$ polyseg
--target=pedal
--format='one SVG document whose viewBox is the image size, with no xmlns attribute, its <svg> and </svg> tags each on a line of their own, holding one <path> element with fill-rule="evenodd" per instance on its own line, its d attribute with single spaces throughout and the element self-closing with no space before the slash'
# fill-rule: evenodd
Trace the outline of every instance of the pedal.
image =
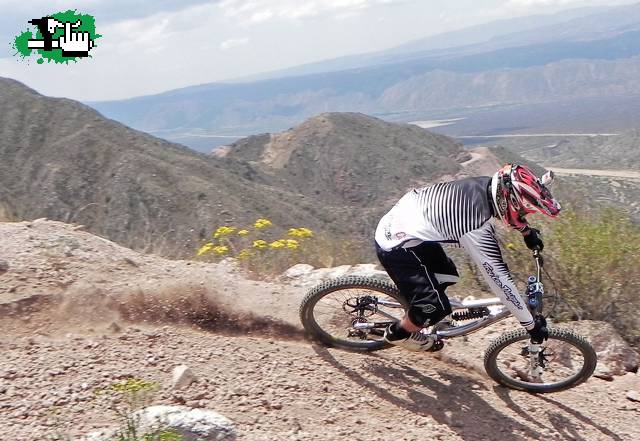
<svg viewBox="0 0 640 441">
<path fill-rule="evenodd" d="M 442 350 L 444 346 L 444 341 L 442 340 L 436 340 L 428 351 L 431 352 L 436 352 Z"/>
</svg>

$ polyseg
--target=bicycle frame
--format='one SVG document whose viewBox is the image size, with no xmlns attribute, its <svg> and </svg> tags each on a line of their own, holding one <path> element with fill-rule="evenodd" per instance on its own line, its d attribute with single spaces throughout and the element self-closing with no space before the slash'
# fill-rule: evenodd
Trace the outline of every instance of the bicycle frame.
<svg viewBox="0 0 640 441">
<path fill-rule="evenodd" d="M 450 299 L 450 304 L 453 311 L 471 308 L 481 308 L 485 307 L 490 309 L 490 314 L 466 324 L 440 329 L 439 326 L 442 326 L 442 322 L 435 325 L 430 333 L 438 339 L 445 339 L 457 337 L 472 333 L 491 325 L 512 315 L 504 306 L 499 298 L 495 297 L 493 298 L 464 301 L 454 299 Z M 536 276 L 534 289 L 543 293 L 543 286 L 540 280 L 543 262 L 539 251 L 537 250 L 532 253 L 536 263 Z M 361 330 L 370 330 L 375 327 L 375 323 L 354 323 L 353 328 Z M 401 303 L 378 300 L 378 304 L 390 308 L 398 308 L 403 309 Z M 540 301 L 535 308 L 530 308 L 531 312 L 535 315 L 542 312 L 542 305 Z M 387 314 L 383 311 L 379 311 L 380 314 L 386 316 L 391 319 L 396 320 L 393 316 Z M 532 284 L 530 276 L 528 284 Z"/>
<path fill-rule="evenodd" d="M 494 298 L 466 301 L 460 301 L 456 299 L 450 299 L 450 303 L 453 311 L 461 309 L 500 306 L 500 311 L 491 312 L 489 315 L 469 323 L 448 329 L 438 330 L 436 324 L 435 335 L 439 338 L 452 338 L 472 333 L 508 317 L 511 313 L 504 308 L 498 297 Z M 378 304 L 391 308 L 403 309 L 403 306 L 399 303 L 378 300 Z M 353 328 L 363 330 L 371 329 L 376 325 L 372 323 L 354 323 Z M 380 311 L 381 315 L 388 315 L 381 311 Z"/>
</svg>

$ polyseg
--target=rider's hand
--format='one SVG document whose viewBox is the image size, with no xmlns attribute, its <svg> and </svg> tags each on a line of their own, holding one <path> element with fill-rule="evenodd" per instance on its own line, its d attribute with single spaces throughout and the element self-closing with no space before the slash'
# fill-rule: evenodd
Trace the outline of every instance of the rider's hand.
<svg viewBox="0 0 640 441">
<path fill-rule="evenodd" d="M 529 227 L 522 232 L 524 241 L 527 247 L 532 250 L 536 250 L 543 251 L 544 245 L 540 237 L 540 231 L 534 228 Z"/>
<path fill-rule="evenodd" d="M 548 332 L 546 320 L 542 314 L 534 318 L 534 328 L 528 331 L 529 335 L 530 333 L 532 343 L 539 344 L 548 339 Z"/>
</svg>

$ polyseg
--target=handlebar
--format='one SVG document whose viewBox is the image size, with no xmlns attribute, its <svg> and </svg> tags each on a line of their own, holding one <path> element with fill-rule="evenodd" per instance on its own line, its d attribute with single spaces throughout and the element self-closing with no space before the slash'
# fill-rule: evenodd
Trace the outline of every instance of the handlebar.
<svg viewBox="0 0 640 441">
<path fill-rule="evenodd" d="M 542 256 L 540 248 L 536 248 L 533 252 L 533 256 L 536 262 L 537 274 L 537 280 L 539 281 L 541 277 L 541 270 L 544 265 L 544 260 Z"/>
</svg>

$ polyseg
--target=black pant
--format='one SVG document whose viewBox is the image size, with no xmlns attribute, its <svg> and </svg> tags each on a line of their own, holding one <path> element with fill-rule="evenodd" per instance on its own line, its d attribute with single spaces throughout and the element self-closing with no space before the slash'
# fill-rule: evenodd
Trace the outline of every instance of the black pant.
<svg viewBox="0 0 640 441">
<path fill-rule="evenodd" d="M 409 304 L 408 317 L 415 326 L 431 326 L 452 312 L 448 297 L 444 292 L 447 286 L 456 283 L 459 276 L 455 265 L 452 260 L 448 257 L 440 244 L 436 242 L 424 242 L 414 247 L 408 248 L 398 248 L 387 251 L 382 250 L 376 242 L 376 249 L 379 260 L 387 272 Z"/>
</svg>

